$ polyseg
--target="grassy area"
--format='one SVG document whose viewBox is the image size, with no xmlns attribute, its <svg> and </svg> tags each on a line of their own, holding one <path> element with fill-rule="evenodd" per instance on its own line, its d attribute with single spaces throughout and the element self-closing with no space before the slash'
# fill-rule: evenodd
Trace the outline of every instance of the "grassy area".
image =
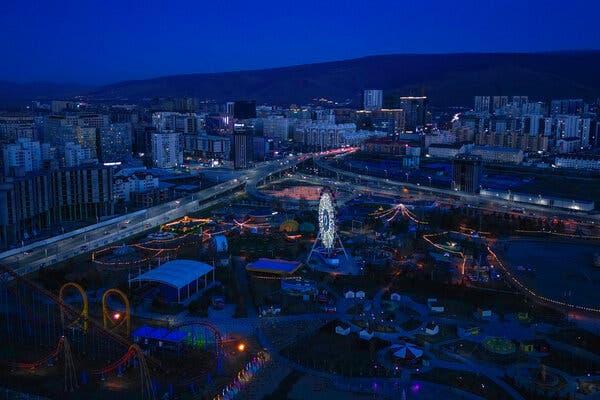
<svg viewBox="0 0 600 400">
<path fill-rule="evenodd" d="M 275 390 L 270 394 L 263 397 L 263 400 L 274 400 L 287 399 L 289 393 L 304 374 L 297 371 L 293 371 L 285 377 L 279 384 Z"/>
<path fill-rule="evenodd" d="M 441 324 L 439 332 L 435 335 L 428 335 L 424 333 L 422 334 L 416 334 L 415 337 L 424 342 L 431 343 L 433 344 L 457 338 L 456 327 L 452 325 Z"/>
<path fill-rule="evenodd" d="M 441 368 L 435 368 L 427 372 L 415 376 L 422 380 L 450 386 L 472 393 L 488 400 L 503 400 L 511 397 L 500 387 L 488 378 L 482 375 L 464 371 L 458 371 Z"/>
<path fill-rule="evenodd" d="M 256 259 L 261 257 L 274 258 L 280 258 L 292 260 L 297 259 L 308 251 L 309 242 L 304 240 L 295 241 L 291 242 L 285 239 L 283 235 L 276 233 L 269 235 L 247 235 L 233 236 L 229 238 L 229 247 L 231 254 L 240 255 L 252 259 Z"/>
<path fill-rule="evenodd" d="M 543 364 L 563 371 L 575 376 L 585 375 L 589 373 L 596 376 L 600 371 L 600 364 L 584 358 L 579 357 L 571 352 L 566 352 L 552 349 L 549 354 L 542 359 Z"/>
<path fill-rule="evenodd" d="M 417 328 L 421 325 L 422 321 L 416 318 L 412 317 L 400 324 L 400 326 L 403 330 L 408 331 L 409 331 L 413 330 Z"/>
<path fill-rule="evenodd" d="M 550 335 L 551 338 L 565 343 L 571 345 L 582 348 L 597 355 L 600 355 L 600 346 L 598 346 L 598 336 L 586 331 L 578 329 L 573 328 L 571 329 L 565 329 L 558 332 L 554 334 Z"/>
<path fill-rule="evenodd" d="M 335 323 L 329 323 L 313 334 L 283 349 L 282 354 L 286 357 L 307 367 L 348 376 L 385 376 L 387 373 L 383 367 L 376 362 L 376 355 L 378 351 L 388 346 L 389 342 L 374 338 L 369 341 L 360 339 L 356 334 L 345 336 L 335 334 Z"/>
</svg>

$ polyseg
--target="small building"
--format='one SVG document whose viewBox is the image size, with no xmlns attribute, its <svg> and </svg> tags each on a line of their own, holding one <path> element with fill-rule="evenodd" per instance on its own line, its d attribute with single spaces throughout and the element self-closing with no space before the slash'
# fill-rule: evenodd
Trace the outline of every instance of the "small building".
<svg viewBox="0 0 600 400">
<path fill-rule="evenodd" d="M 401 295 L 397 293 L 393 292 L 390 296 L 391 301 L 395 301 L 397 302 L 401 301 Z"/>
<path fill-rule="evenodd" d="M 425 327 L 425 333 L 428 335 L 432 336 L 438 334 L 440 329 L 439 325 L 433 321 L 430 321 Z"/>
<path fill-rule="evenodd" d="M 344 297 L 347 299 L 354 299 L 356 297 L 356 293 L 354 291 L 350 290 L 349 290 L 345 292 Z"/>
<path fill-rule="evenodd" d="M 356 298 L 359 299 L 365 299 L 366 294 L 365 293 L 365 292 L 361 290 L 362 291 L 357 291 L 355 295 Z"/>
<path fill-rule="evenodd" d="M 492 312 L 490 309 L 478 308 L 477 312 L 477 316 L 480 318 L 491 318 L 492 314 Z"/>
<path fill-rule="evenodd" d="M 351 325 L 342 321 L 341 321 L 336 324 L 335 332 L 340 335 L 345 336 L 349 335 L 351 330 Z"/>
<path fill-rule="evenodd" d="M 159 350 L 164 350 L 173 351 L 179 353 L 187 336 L 185 332 L 178 330 L 174 330 L 170 331 L 166 328 L 152 327 L 145 325 L 134 331 L 132 335 L 133 341 L 145 349 L 154 351 Z"/>
<path fill-rule="evenodd" d="M 264 316 L 273 316 L 280 315 L 281 313 L 281 307 L 280 307 L 276 305 L 270 305 L 268 306 L 264 306 L 260 307 L 259 312 L 259 316 L 263 317 Z"/>
<path fill-rule="evenodd" d="M 440 313 L 444 312 L 445 310 L 444 306 L 439 304 L 437 300 L 437 298 L 429 298 L 428 297 L 427 302 L 428 307 L 431 312 Z"/>
<path fill-rule="evenodd" d="M 364 329 L 359 332 L 359 337 L 364 340 L 370 341 L 373 337 L 374 336 L 374 332 L 370 330 L 366 329 Z"/>
<path fill-rule="evenodd" d="M 532 352 L 547 353 L 550 351 L 550 347 L 545 340 L 537 339 L 531 340 L 524 340 L 519 343 L 520 350 L 524 352 Z"/>
<path fill-rule="evenodd" d="M 459 337 L 478 336 L 480 332 L 480 328 L 477 326 L 471 326 L 467 327 L 459 327 L 457 328 L 458 332 L 457 332 Z"/>
</svg>

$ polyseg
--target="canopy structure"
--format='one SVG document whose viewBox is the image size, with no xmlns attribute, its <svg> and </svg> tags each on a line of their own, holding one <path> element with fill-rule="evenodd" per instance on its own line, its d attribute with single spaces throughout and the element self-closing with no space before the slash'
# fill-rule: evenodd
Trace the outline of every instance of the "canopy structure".
<svg viewBox="0 0 600 400">
<path fill-rule="evenodd" d="M 410 343 L 402 343 L 404 344 L 393 345 L 392 348 L 394 351 L 393 355 L 397 358 L 408 360 L 413 360 L 419 358 L 423 355 L 423 351 L 415 345 Z"/>
<path fill-rule="evenodd" d="M 193 260 L 181 259 L 166 262 L 166 263 L 154 269 L 148 271 L 130 280 L 130 284 L 133 282 L 150 282 L 160 284 L 173 290 L 163 290 L 162 293 L 164 297 L 171 300 L 175 300 L 175 292 L 177 302 L 181 303 L 182 293 L 186 299 L 192 294 L 199 290 L 199 282 L 203 277 L 205 289 L 208 285 L 208 275 L 212 273 L 212 282 L 214 282 L 214 269 L 211 265 Z"/>
</svg>

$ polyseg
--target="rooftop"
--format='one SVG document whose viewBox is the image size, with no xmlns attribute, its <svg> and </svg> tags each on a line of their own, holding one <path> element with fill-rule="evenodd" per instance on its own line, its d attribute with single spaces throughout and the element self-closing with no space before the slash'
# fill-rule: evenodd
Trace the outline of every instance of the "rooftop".
<svg viewBox="0 0 600 400">
<path fill-rule="evenodd" d="M 247 270 L 253 272 L 259 272 L 283 275 L 284 274 L 292 274 L 299 269 L 302 264 L 301 262 L 278 259 L 261 258 L 256 261 L 252 263 L 249 263 L 246 267 Z"/>
<path fill-rule="evenodd" d="M 134 282 L 138 281 L 147 282 L 156 282 L 171 286 L 179 290 L 195 281 L 213 271 L 213 267 L 206 263 L 185 259 L 177 259 L 166 263 L 156 268 L 146 272 L 131 280 Z"/>
</svg>

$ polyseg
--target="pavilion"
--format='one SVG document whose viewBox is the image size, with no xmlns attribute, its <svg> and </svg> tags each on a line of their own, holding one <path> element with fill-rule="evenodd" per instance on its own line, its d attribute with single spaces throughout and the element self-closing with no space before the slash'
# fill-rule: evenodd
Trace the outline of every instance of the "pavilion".
<svg viewBox="0 0 600 400">
<path fill-rule="evenodd" d="M 211 265 L 201 262 L 185 259 L 177 259 L 165 263 L 154 269 L 152 269 L 130 280 L 130 284 L 134 282 L 144 282 L 156 284 L 159 287 L 161 296 L 169 302 L 183 303 L 190 299 L 190 297 L 209 286 L 209 280 L 208 276 L 212 274 L 210 285 L 215 281 L 214 269 Z"/>
</svg>

